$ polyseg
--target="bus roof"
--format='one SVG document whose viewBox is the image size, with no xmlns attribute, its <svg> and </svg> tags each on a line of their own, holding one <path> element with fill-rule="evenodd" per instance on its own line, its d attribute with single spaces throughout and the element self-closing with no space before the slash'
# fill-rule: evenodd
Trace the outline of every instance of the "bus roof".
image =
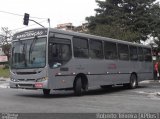
<svg viewBox="0 0 160 119">
<path fill-rule="evenodd" d="M 60 33 L 61 34 L 73 36 L 78 37 L 93 39 L 97 39 L 105 41 L 114 42 L 125 44 L 130 45 L 140 46 L 143 47 L 150 48 L 152 47 L 148 46 L 142 44 L 134 43 L 126 41 L 116 39 L 105 37 L 93 35 L 89 34 L 76 32 L 72 31 L 69 31 L 61 30 L 53 28 L 49 28 L 49 31 L 56 33 Z M 14 33 L 13 40 L 17 38 L 16 37 L 20 34 L 20 35 L 25 32 L 32 31 L 40 30 L 45 31 L 43 34 L 42 32 L 42 35 L 46 35 L 46 30 L 47 32 L 48 30 L 48 28 L 34 28 L 36 29 L 31 29 L 19 32 L 18 31 L 15 35 Z"/>
<path fill-rule="evenodd" d="M 105 41 L 115 42 L 120 43 L 131 45 L 139 46 L 144 47 L 150 48 L 152 47 L 148 46 L 142 44 L 134 43 L 126 41 L 116 39 L 105 37 L 93 35 L 89 34 L 76 32 L 72 31 L 59 30 L 59 29 L 50 28 L 50 32 L 51 31 L 55 33 L 61 33 L 61 34 L 73 36 L 80 37 L 84 38 L 97 39 Z"/>
</svg>

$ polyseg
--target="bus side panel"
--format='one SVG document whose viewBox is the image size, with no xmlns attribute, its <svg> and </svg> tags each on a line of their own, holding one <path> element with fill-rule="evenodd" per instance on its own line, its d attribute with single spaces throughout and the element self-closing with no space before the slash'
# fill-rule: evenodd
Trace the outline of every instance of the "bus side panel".
<svg viewBox="0 0 160 119">
<path fill-rule="evenodd" d="M 107 72 L 107 66 L 105 64 L 105 60 L 101 59 L 103 60 L 95 59 L 90 59 L 90 61 L 86 64 L 87 66 L 87 68 L 84 64 L 84 67 L 86 67 L 86 71 L 88 72 L 89 86 L 92 87 L 96 87 L 101 85 L 106 84 L 106 85 L 111 83 L 110 79 L 107 77 L 106 78 Z"/>
<path fill-rule="evenodd" d="M 131 73 L 135 72 L 136 73 L 138 77 L 138 81 L 149 79 L 153 78 L 152 73 L 152 67 L 151 63 L 145 64 L 145 62 L 141 63 L 141 62 L 120 61 L 114 60 L 116 61 L 110 60 L 100 60 L 86 59 L 82 59 L 72 58 L 68 63 L 63 66 L 59 67 L 61 68 L 49 69 L 49 87 L 52 89 L 65 88 L 69 88 L 73 87 L 73 83 L 76 76 L 77 75 L 81 73 L 85 74 L 86 75 L 88 79 L 89 87 L 96 87 L 102 85 L 109 85 L 118 84 L 129 83 L 130 81 L 130 79 Z M 68 71 L 64 71 L 60 70 L 63 68 L 68 68 Z"/>
<path fill-rule="evenodd" d="M 49 80 L 49 85 L 50 89 L 59 89 L 72 88 L 73 86 L 74 76 L 66 76 L 68 77 L 64 76 L 53 76 L 55 77 L 51 76 L 53 77 L 49 76 L 50 80 L 49 78 L 50 82 Z"/>
<path fill-rule="evenodd" d="M 152 62 L 139 62 L 137 66 L 138 68 L 139 66 L 138 77 L 139 82 L 140 81 L 153 79 L 153 66 Z"/>
<path fill-rule="evenodd" d="M 117 84 L 129 83 L 130 78 L 130 74 L 133 69 L 132 70 L 131 65 L 129 61 L 120 61 L 120 59 L 117 63 L 117 75 L 116 73 L 117 82 L 115 82 L 116 84 L 119 83 Z"/>
<path fill-rule="evenodd" d="M 49 68 L 48 72 L 49 80 L 49 88 L 52 89 L 68 88 L 74 87 L 73 86 L 73 81 L 74 83 L 75 74 L 74 76 L 71 70 L 72 70 L 71 64 L 72 60 L 70 61 L 65 65 L 62 66 L 58 68 Z M 68 71 L 62 71 L 63 68 L 68 68 Z"/>
</svg>

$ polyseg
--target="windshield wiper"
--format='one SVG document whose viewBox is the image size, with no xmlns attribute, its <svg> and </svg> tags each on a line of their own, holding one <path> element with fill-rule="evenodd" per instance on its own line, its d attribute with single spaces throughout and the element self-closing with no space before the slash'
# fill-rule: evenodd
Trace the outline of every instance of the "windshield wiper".
<svg viewBox="0 0 160 119">
<path fill-rule="evenodd" d="M 24 56 L 24 64 L 26 68 L 27 66 L 27 58 L 26 57 L 27 53 L 26 52 L 27 48 L 25 43 L 24 42 L 23 47 L 22 53 Z"/>
<path fill-rule="evenodd" d="M 29 49 L 29 60 L 30 62 L 30 57 L 32 52 L 35 45 L 36 41 L 38 38 L 36 35 L 32 42 Z"/>
<path fill-rule="evenodd" d="M 26 52 L 27 48 L 25 43 L 23 43 L 19 38 L 18 40 L 21 45 L 23 45 L 22 54 L 23 56 L 24 54 L 24 64 L 27 68 L 27 63 L 26 54 L 27 56 Z"/>
</svg>

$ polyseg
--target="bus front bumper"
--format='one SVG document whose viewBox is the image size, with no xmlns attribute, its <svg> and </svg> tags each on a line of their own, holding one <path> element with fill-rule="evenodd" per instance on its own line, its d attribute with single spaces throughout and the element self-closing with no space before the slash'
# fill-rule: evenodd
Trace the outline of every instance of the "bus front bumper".
<svg viewBox="0 0 160 119">
<path fill-rule="evenodd" d="M 22 89 L 47 89 L 47 83 L 45 82 L 31 82 L 33 83 L 26 82 L 28 83 L 24 82 L 16 82 L 10 81 L 9 86 L 10 84 L 10 88 L 15 88 L 19 89 L 17 88 Z"/>
</svg>

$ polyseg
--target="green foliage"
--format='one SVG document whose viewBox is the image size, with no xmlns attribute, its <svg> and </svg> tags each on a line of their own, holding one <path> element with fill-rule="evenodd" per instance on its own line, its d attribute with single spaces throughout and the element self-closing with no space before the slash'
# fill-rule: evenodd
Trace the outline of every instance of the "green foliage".
<svg viewBox="0 0 160 119">
<path fill-rule="evenodd" d="M 156 26 L 157 28 L 157 25 L 160 25 L 160 7 L 158 3 L 155 3 L 155 0 L 106 0 L 104 1 L 96 0 L 97 4 L 98 4 L 99 8 L 95 9 L 96 13 L 96 15 L 95 16 L 91 16 L 86 18 L 89 24 L 88 28 L 90 33 L 92 34 L 110 37 L 119 39 L 123 40 L 139 42 L 141 40 L 145 41 L 148 37 L 149 35 L 152 36 L 157 37 L 160 32 L 160 27 L 155 29 Z"/>
<path fill-rule="evenodd" d="M 127 41 L 136 41 L 136 39 L 138 35 L 138 33 L 136 32 L 132 32 L 128 30 L 120 29 L 120 28 L 116 26 L 112 26 L 99 24 L 99 25 L 96 26 L 94 30 L 90 30 L 91 35 L 92 34 L 95 34 L 99 36 L 101 36 L 113 38 Z"/>
<path fill-rule="evenodd" d="M 9 76 L 9 69 L 5 67 L 4 68 L 0 68 L 0 77 L 8 78 Z"/>
<path fill-rule="evenodd" d="M 2 49 L 4 53 L 8 58 L 9 61 L 10 56 L 10 52 L 11 44 L 4 44 L 3 46 L 2 44 Z"/>
</svg>

